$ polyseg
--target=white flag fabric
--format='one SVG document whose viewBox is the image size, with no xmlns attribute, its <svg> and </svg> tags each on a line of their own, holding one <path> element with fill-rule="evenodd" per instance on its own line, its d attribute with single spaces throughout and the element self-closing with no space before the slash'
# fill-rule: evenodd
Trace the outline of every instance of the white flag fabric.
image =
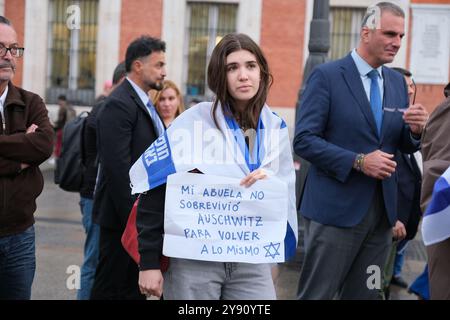
<svg viewBox="0 0 450 320">
<path fill-rule="evenodd" d="M 438 243 L 447 239 L 450 238 L 450 166 L 436 181 L 434 187 L 431 200 L 425 211 L 422 223 L 422 234 L 423 240 L 426 246 Z"/>
<path fill-rule="evenodd" d="M 165 183 L 169 175 L 178 172 L 186 172 L 196 169 L 205 174 L 241 179 L 257 168 L 263 168 L 268 175 L 277 178 L 288 185 L 288 219 L 284 244 L 284 261 L 294 256 L 298 239 L 296 203 L 295 198 L 295 174 L 288 130 L 284 121 L 270 110 L 267 105 L 263 106 L 258 124 L 257 130 L 248 131 L 244 135 L 233 118 L 225 115 L 219 105 L 216 111 L 217 126 L 212 116 L 212 102 L 203 102 L 192 107 L 178 116 L 164 134 L 157 139 L 143 154 L 132 167 L 130 171 L 131 188 L 133 194 L 144 192 Z"/>
</svg>

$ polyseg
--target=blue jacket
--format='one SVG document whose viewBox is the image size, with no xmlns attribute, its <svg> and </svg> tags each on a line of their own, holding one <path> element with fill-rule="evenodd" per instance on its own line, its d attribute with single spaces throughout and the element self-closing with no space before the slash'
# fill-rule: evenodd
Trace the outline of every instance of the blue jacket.
<svg viewBox="0 0 450 320">
<path fill-rule="evenodd" d="M 395 154 L 397 150 L 407 153 L 415 152 L 419 147 L 420 142 L 413 139 L 408 125 L 403 122 L 401 109 L 407 108 L 409 104 L 406 85 L 402 75 L 386 67 L 382 68 L 384 82 L 383 119 L 380 137 L 378 135 L 374 117 L 357 68 L 350 54 L 344 58 L 318 66 L 312 73 L 307 82 L 301 101 L 296 128 L 294 143 L 294 151 L 301 157 L 312 163 L 308 173 L 301 202 L 300 213 L 306 217 L 322 224 L 343 227 L 355 226 L 361 221 L 369 209 L 377 184 L 381 183 L 385 206 L 390 223 L 393 225 L 397 219 L 397 182 L 396 174 L 382 181 L 374 179 L 352 169 L 357 153 L 368 154 L 378 149 L 386 153 Z"/>
</svg>

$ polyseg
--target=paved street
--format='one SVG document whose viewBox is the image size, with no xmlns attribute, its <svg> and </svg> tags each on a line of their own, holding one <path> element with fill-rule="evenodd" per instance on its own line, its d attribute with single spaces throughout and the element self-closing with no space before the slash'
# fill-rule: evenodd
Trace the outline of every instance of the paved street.
<svg viewBox="0 0 450 320">
<path fill-rule="evenodd" d="M 59 299 L 76 299 L 76 291 L 67 289 L 66 282 L 69 274 L 66 274 L 67 268 L 72 265 L 76 265 L 81 266 L 83 254 L 82 251 L 83 246 L 84 232 L 81 223 L 81 216 L 78 202 L 80 196 L 76 193 L 71 193 L 61 190 L 58 186 L 53 183 L 53 170 L 44 170 L 45 185 L 44 190 L 37 202 L 36 223 L 36 236 L 37 266 L 35 279 L 32 292 L 32 299 L 48 300 Z"/>
<path fill-rule="evenodd" d="M 76 290 L 68 290 L 66 282 L 69 276 L 66 272 L 70 266 L 81 266 L 82 260 L 82 252 L 84 237 L 84 233 L 81 223 L 81 216 L 78 202 L 80 196 L 76 193 L 65 192 L 53 183 L 53 171 L 47 164 L 44 171 L 45 185 L 43 193 L 37 200 L 38 209 L 36 214 L 37 260 L 37 266 L 36 275 L 33 287 L 32 299 L 52 300 L 57 299 L 76 299 Z M 277 284 L 278 299 L 295 299 L 301 262 L 299 253 L 295 260 L 280 266 L 280 272 Z M 411 242 L 406 252 L 406 259 L 403 271 L 404 278 L 410 283 L 422 272 L 425 262 L 425 251 L 420 239 Z M 415 296 L 408 294 L 405 290 L 392 286 L 392 299 L 401 300 L 415 299 Z"/>
</svg>

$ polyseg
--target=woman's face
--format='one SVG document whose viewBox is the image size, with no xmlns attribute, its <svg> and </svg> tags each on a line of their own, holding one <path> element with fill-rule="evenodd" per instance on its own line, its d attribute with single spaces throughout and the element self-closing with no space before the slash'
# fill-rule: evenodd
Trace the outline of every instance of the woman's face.
<svg viewBox="0 0 450 320">
<path fill-rule="evenodd" d="M 226 59 L 227 81 L 227 85 L 229 93 L 236 100 L 236 106 L 239 110 L 243 110 L 246 106 L 249 100 L 253 98 L 258 92 L 260 84 L 260 76 L 261 74 L 260 67 L 254 54 L 246 50 L 239 50 L 229 54 Z"/>
<path fill-rule="evenodd" d="M 175 90 L 172 88 L 167 88 L 162 91 L 157 105 L 158 111 L 163 120 L 168 120 L 170 121 L 174 119 L 177 112 L 180 101 L 177 95 Z"/>
</svg>

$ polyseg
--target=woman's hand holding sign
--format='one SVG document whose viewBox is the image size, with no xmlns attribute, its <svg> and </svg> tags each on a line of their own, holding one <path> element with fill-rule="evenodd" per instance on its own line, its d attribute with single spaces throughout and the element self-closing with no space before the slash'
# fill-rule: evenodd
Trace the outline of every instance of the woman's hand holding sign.
<svg viewBox="0 0 450 320">
<path fill-rule="evenodd" d="M 264 179 L 267 178 L 267 174 L 265 170 L 263 169 L 257 169 L 249 174 L 243 179 L 241 180 L 240 185 L 245 187 L 247 188 L 251 186 L 258 180 Z"/>
</svg>

